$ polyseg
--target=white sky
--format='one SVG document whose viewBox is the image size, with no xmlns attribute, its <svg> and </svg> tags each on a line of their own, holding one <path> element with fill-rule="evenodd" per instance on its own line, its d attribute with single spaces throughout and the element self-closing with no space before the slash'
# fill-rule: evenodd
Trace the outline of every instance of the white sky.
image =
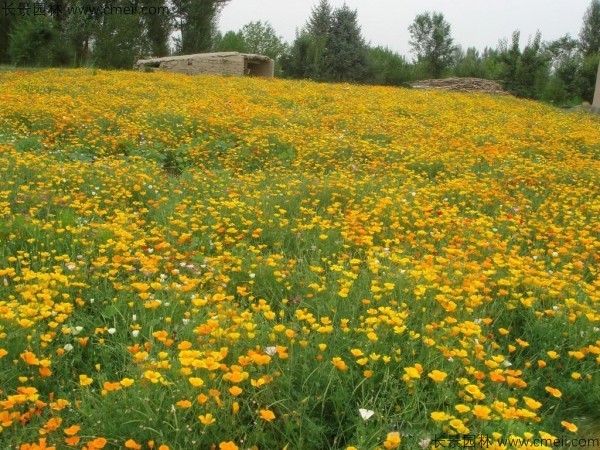
<svg viewBox="0 0 600 450">
<path fill-rule="evenodd" d="M 373 45 L 387 46 L 411 59 L 408 28 L 417 14 L 428 11 L 442 12 L 449 23 L 456 44 L 460 44 L 463 48 L 474 47 L 481 51 L 486 47 L 496 48 L 500 39 L 509 39 L 515 30 L 521 30 L 521 43 L 525 44 L 539 28 L 543 40 L 553 40 L 568 33 L 577 38 L 584 14 L 592 0 L 344 0 L 329 0 L 333 8 L 345 4 L 357 10 L 359 23 L 366 41 Z M 232 0 L 224 7 L 219 20 L 219 29 L 224 32 L 231 30 L 236 31 L 249 21 L 268 21 L 285 41 L 292 42 L 295 37 L 295 31 L 303 26 L 317 0 Z"/>
</svg>

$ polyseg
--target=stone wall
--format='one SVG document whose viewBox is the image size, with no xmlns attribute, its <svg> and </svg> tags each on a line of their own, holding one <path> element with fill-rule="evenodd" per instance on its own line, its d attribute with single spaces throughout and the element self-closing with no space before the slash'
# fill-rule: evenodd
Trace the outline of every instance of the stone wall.
<svg viewBox="0 0 600 450">
<path fill-rule="evenodd" d="M 160 63 L 159 70 L 164 71 L 191 74 L 211 74 L 234 75 L 240 76 L 244 74 L 244 59 L 242 55 L 235 55 L 224 57 L 206 55 L 206 57 L 196 57 L 187 59 L 179 60 L 164 61 Z"/>
<path fill-rule="evenodd" d="M 267 77 L 273 77 L 274 67 L 274 62 L 270 58 L 259 55 L 251 55 L 234 52 L 226 52 L 222 53 L 212 53 L 177 56 L 140 60 L 135 64 L 134 69 L 142 71 L 154 70 L 190 74 L 212 74 L 237 76 L 248 75 Z"/>
</svg>

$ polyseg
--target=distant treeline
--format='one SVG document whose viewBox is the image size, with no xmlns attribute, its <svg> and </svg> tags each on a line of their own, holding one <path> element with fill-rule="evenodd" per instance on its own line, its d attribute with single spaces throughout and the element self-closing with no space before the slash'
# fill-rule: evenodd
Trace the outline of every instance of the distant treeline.
<svg viewBox="0 0 600 450">
<path fill-rule="evenodd" d="M 400 85 L 414 80 L 452 76 L 473 77 L 500 80 L 506 89 L 518 96 L 562 104 L 574 104 L 592 100 L 600 55 L 600 0 L 593 0 L 586 11 L 578 38 L 567 35 L 553 41 L 543 41 L 539 32 L 521 48 L 519 31 L 515 31 L 510 39 L 501 40 L 496 48 L 486 48 L 481 52 L 474 48 L 463 49 L 452 37 L 450 25 L 441 13 L 424 13 L 417 16 L 409 27 L 413 60 L 409 60 L 386 47 L 370 46 L 363 38 L 356 11 L 347 7 L 333 8 L 327 0 L 321 0 L 314 8 L 292 43 L 285 43 L 268 22 L 250 22 L 238 31 L 218 32 L 218 13 L 231 0 L 117 0 L 113 2 L 100 2 L 93 0 L 57 0 L 26 3 L 1 0 L 4 9 L 0 17 L 0 63 L 39 67 L 55 66 L 129 69 L 139 57 L 218 51 L 235 51 L 265 54 L 276 60 L 276 75 L 281 77 L 309 79 L 326 82 L 349 82 L 384 85 Z"/>
</svg>

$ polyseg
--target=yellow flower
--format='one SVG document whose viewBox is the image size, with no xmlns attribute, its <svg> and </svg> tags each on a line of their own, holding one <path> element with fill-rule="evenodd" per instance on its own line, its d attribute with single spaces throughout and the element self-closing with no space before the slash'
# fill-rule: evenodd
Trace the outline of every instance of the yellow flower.
<svg viewBox="0 0 600 450">
<path fill-rule="evenodd" d="M 342 371 L 346 371 L 348 367 L 347 366 L 343 359 L 339 357 L 335 357 L 332 359 L 332 363 L 338 370 Z"/>
<path fill-rule="evenodd" d="M 188 380 L 192 386 L 197 387 L 201 387 L 204 385 L 204 381 L 200 378 L 196 377 L 190 377 Z"/>
<path fill-rule="evenodd" d="M 446 421 L 452 418 L 454 416 L 451 416 L 444 412 L 439 411 L 435 411 L 430 414 L 430 417 L 435 421 Z"/>
<path fill-rule="evenodd" d="M 231 386 L 233 387 L 229 388 L 229 392 L 234 396 L 236 397 L 242 394 L 243 393 L 243 389 L 237 386 Z"/>
<path fill-rule="evenodd" d="M 401 437 L 399 433 L 400 432 L 391 432 L 387 434 L 386 439 L 384 443 L 384 447 L 387 449 L 391 449 L 399 447 L 401 442 Z"/>
<path fill-rule="evenodd" d="M 523 399 L 525 403 L 529 409 L 535 410 L 539 409 L 542 405 L 543 404 L 539 402 L 532 398 L 525 396 L 524 395 Z"/>
<path fill-rule="evenodd" d="M 123 378 L 120 382 L 121 385 L 125 387 L 128 387 L 134 384 L 135 380 L 134 380 L 130 378 Z"/>
<path fill-rule="evenodd" d="M 491 410 L 489 407 L 481 405 L 475 405 L 472 411 L 473 413 L 478 419 L 483 420 L 491 420 L 490 414 Z"/>
<path fill-rule="evenodd" d="M 272 411 L 263 409 L 259 411 L 260 417 L 261 419 L 266 421 L 268 422 L 273 420 L 277 417 L 276 416 Z"/>
<path fill-rule="evenodd" d="M 211 413 L 208 413 L 204 415 L 199 415 L 198 418 L 203 425 L 207 426 L 212 424 L 216 422 L 216 420 Z"/>
<path fill-rule="evenodd" d="M 80 375 L 79 376 L 79 384 L 82 386 L 87 386 L 93 383 L 93 379 L 84 374 Z"/>
<path fill-rule="evenodd" d="M 436 382 L 440 382 L 444 381 L 447 376 L 447 373 L 438 370 L 434 370 L 428 374 L 428 377 L 432 379 L 432 380 Z"/>
</svg>

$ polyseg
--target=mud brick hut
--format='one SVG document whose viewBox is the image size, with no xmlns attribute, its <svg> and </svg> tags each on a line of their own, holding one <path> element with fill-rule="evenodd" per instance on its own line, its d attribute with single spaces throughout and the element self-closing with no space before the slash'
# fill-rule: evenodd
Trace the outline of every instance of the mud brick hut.
<svg viewBox="0 0 600 450">
<path fill-rule="evenodd" d="M 274 75 L 274 61 L 270 58 L 266 56 L 251 54 L 245 54 L 237 52 L 222 52 L 220 53 L 205 53 L 188 55 L 174 56 L 138 60 L 134 66 L 134 70 L 145 71 L 151 70 L 191 74 L 189 75 L 204 74 L 208 74 L 241 76 L 245 75 L 272 78 Z"/>
</svg>

